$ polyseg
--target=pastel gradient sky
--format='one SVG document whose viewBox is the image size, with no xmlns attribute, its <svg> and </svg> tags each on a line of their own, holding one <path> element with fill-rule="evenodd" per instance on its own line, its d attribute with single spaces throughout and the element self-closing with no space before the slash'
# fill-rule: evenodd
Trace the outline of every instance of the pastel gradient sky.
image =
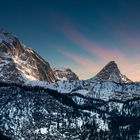
<svg viewBox="0 0 140 140">
<path fill-rule="evenodd" d="M 122 73 L 126 75 L 131 79 L 135 81 L 140 81 L 140 0 L 0 0 L 0 26 L 19 37 L 21 41 L 29 47 L 36 51 L 51 64 L 52 67 L 68 67 L 72 69 L 81 79 L 86 79 L 92 77 L 105 65 L 112 60 L 116 61 Z"/>
</svg>

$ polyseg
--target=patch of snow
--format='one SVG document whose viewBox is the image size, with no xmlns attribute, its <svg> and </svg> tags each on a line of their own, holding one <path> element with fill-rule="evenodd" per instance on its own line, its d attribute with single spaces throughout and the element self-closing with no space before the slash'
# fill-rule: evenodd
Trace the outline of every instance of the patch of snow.
<svg viewBox="0 0 140 140">
<path fill-rule="evenodd" d="M 36 128 L 35 133 L 39 134 L 37 133 L 46 134 L 48 133 L 48 128 L 39 128 L 41 129 L 37 129 Z"/>
<path fill-rule="evenodd" d="M 85 96 L 90 92 L 86 89 L 79 89 L 81 90 L 77 90 L 74 92 L 71 93 L 76 93 L 80 94 L 84 96 Z"/>
<path fill-rule="evenodd" d="M 26 80 L 25 83 L 25 85 L 34 86 L 39 86 L 47 89 L 48 88 L 48 84 L 50 83 L 44 81 L 34 80 Z"/>
</svg>

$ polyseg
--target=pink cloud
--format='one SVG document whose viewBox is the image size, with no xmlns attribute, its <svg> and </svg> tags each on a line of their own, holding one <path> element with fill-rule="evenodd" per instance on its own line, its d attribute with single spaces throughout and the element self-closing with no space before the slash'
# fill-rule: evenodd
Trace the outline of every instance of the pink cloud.
<svg viewBox="0 0 140 140">
<path fill-rule="evenodd" d="M 67 52 L 69 51 L 60 50 L 60 52 L 72 59 L 74 60 L 82 66 L 88 66 L 86 65 L 94 66 L 98 66 L 94 63 L 92 63 L 94 62 L 89 59 L 85 57 L 83 57 L 79 55 L 77 55 L 73 53 Z"/>
<path fill-rule="evenodd" d="M 122 59 L 124 59 L 124 55 L 121 51 L 116 48 L 110 48 L 110 49 L 105 46 L 102 44 L 98 43 L 94 41 L 92 41 L 79 32 L 72 26 L 68 26 L 67 29 L 66 27 L 64 31 L 63 31 L 66 36 L 72 41 L 80 47 L 85 50 L 91 53 L 101 59 L 112 58 L 117 58 L 118 60 L 118 54 L 120 58 L 120 55 Z"/>
<path fill-rule="evenodd" d="M 122 49 L 118 49 L 116 46 L 109 48 L 108 48 L 102 44 L 90 39 L 85 36 L 75 28 L 75 27 L 71 22 L 71 21 L 64 16 L 60 16 L 58 13 L 58 15 L 54 15 L 58 17 L 57 18 L 58 22 L 56 22 L 56 28 L 62 32 L 66 37 L 74 43 L 77 44 L 77 48 L 78 47 L 89 53 L 90 53 L 98 58 L 98 62 L 94 62 L 88 58 L 83 56 L 81 56 L 78 54 L 71 53 L 67 51 L 61 50 L 60 52 L 64 54 L 66 56 L 70 58 L 81 65 L 79 68 L 75 66 L 73 69 L 79 74 L 81 78 L 86 78 L 88 74 L 89 75 L 94 75 L 107 63 L 112 60 L 115 60 L 118 64 L 123 74 L 127 75 L 130 79 L 135 80 L 140 80 L 140 69 L 139 71 L 140 65 L 138 64 L 140 64 L 138 60 L 140 60 L 140 56 L 136 56 L 136 55 L 133 57 L 126 55 L 126 52 L 122 52 L 124 51 Z M 123 42 L 130 44 L 137 44 L 134 46 L 139 46 L 139 44 L 138 39 L 136 42 L 132 37 L 128 38 L 127 36 L 120 36 L 119 38 L 119 31 L 114 31 L 114 34 L 118 34 L 119 39 L 122 39 Z M 128 49 L 132 48 L 130 47 L 126 48 Z"/>
<path fill-rule="evenodd" d="M 122 42 L 123 43 L 128 47 L 126 48 L 132 49 L 131 51 L 135 51 L 133 49 L 137 50 L 138 51 L 140 51 L 140 36 L 132 32 L 124 31 L 126 32 L 122 32 L 118 33 L 118 35 L 120 39 Z"/>
<path fill-rule="evenodd" d="M 101 65 L 99 65 L 90 59 L 89 59 L 86 57 L 81 56 L 61 49 L 62 50 L 59 50 L 62 54 L 73 60 L 73 61 L 78 63 L 80 65 L 76 66 L 72 67 L 72 68 L 76 73 L 80 75 L 81 79 L 85 79 L 93 77 L 98 71 L 98 70 L 100 66 Z"/>
<path fill-rule="evenodd" d="M 135 57 L 128 56 L 123 53 L 123 51 L 116 48 L 115 47 L 110 49 L 107 48 L 101 44 L 90 40 L 83 35 L 74 28 L 71 26 L 69 26 L 64 32 L 67 37 L 80 47 L 90 53 L 91 53 L 98 58 L 99 58 L 100 62 L 98 62 L 98 65 L 108 63 L 108 61 L 114 60 L 118 63 L 120 68 L 122 72 L 123 73 L 125 74 L 133 80 L 140 80 L 140 76 L 135 76 L 135 72 L 138 71 L 140 74 L 139 65 L 140 64 L 139 61 L 140 57 L 135 55 Z"/>
<path fill-rule="evenodd" d="M 108 62 L 101 60 L 103 61 L 99 61 L 98 63 L 93 61 L 90 59 L 86 57 L 85 57 L 72 53 L 69 52 L 64 50 L 59 50 L 62 54 L 68 57 L 74 61 L 80 64 L 81 65 L 71 67 L 74 71 L 75 72 L 79 75 L 81 79 L 85 79 L 90 78 L 97 74 L 103 67 L 105 65 L 109 62 L 107 61 Z M 129 60 L 123 63 L 117 63 L 120 65 L 118 65 L 122 73 L 126 75 L 131 79 L 137 81 L 140 79 L 140 70 L 138 69 L 140 66 L 140 65 L 136 63 L 135 64 L 133 60 L 132 64 Z"/>
</svg>

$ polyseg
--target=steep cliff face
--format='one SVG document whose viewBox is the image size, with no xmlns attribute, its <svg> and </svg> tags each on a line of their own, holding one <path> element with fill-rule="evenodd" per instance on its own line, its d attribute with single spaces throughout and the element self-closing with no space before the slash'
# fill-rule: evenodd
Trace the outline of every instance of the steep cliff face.
<svg viewBox="0 0 140 140">
<path fill-rule="evenodd" d="M 58 80 L 79 80 L 78 76 L 70 69 L 68 68 L 54 68 L 53 70 Z"/>
<path fill-rule="evenodd" d="M 56 79 L 52 69 L 50 66 L 51 65 L 47 62 L 34 51 L 32 49 L 28 48 L 19 41 L 18 38 L 17 38 L 10 33 L 8 33 L 4 31 L 0 31 L 0 80 L 3 81 L 22 82 L 25 80 L 29 79 L 30 80 L 37 80 L 50 82 L 54 82 Z"/>
</svg>

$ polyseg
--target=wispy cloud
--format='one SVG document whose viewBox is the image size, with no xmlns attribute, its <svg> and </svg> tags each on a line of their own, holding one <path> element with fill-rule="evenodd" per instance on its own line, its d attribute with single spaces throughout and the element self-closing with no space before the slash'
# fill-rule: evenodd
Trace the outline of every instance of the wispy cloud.
<svg viewBox="0 0 140 140">
<path fill-rule="evenodd" d="M 135 33 L 131 31 L 121 31 L 118 33 L 119 39 L 123 42 L 121 43 L 126 44 L 124 45 L 128 47 L 126 48 L 133 49 L 130 51 L 134 51 L 135 54 L 135 51 L 133 50 L 136 50 L 140 52 L 140 37 L 135 31 Z"/>
<path fill-rule="evenodd" d="M 75 52 L 69 52 L 66 50 L 60 50 L 60 52 L 74 61 L 80 64 L 81 65 L 78 69 L 77 67 L 73 68 L 79 74 L 81 78 L 85 78 L 88 76 L 86 75 L 91 75 L 96 73 L 107 63 L 112 60 L 114 60 L 118 63 L 122 73 L 126 74 L 127 76 L 133 80 L 140 80 L 140 72 L 139 67 L 140 69 L 139 61 L 140 57 L 139 55 L 131 57 L 130 55 L 126 54 L 126 53 L 128 50 L 126 52 L 122 52 L 125 51 L 119 47 L 115 46 L 111 47 L 107 47 L 102 43 L 100 43 L 90 39 L 84 35 L 79 31 L 76 28 L 72 22 L 64 16 L 58 14 L 54 16 L 58 17 L 56 19 L 59 21 L 54 23 L 56 23 L 55 27 L 77 46 L 80 49 L 89 53 L 96 57 L 98 61 L 94 61 L 88 58 L 88 56 L 84 56 L 80 54 L 76 54 Z M 139 47 L 139 43 L 138 38 L 136 42 L 136 40 L 130 36 L 130 39 L 128 36 L 124 36 L 121 38 L 118 34 L 118 38 L 120 38 L 124 43 L 128 43 L 129 44 L 127 48 L 128 49 L 134 49 L 130 47 L 131 42 L 133 44 L 131 45 L 135 44 L 135 46 Z"/>
<path fill-rule="evenodd" d="M 97 57 L 102 60 L 102 59 L 106 60 L 111 59 L 119 60 L 121 56 L 121 60 L 126 59 L 123 57 L 125 57 L 123 53 L 121 51 L 114 47 L 115 48 L 108 48 L 102 44 L 98 43 L 94 41 L 92 41 L 86 37 L 81 33 L 76 30 L 76 29 L 71 27 L 71 28 L 68 27 L 64 32 L 65 35 L 72 41 L 80 47 L 90 53 L 91 53 Z"/>
<path fill-rule="evenodd" d="M 79 65 L 71 68 L 79 75 L 80 75 L 81 79 L 86 79 L 91 77 L 89 76 L 94 76 L 98 71 L 100 65 L 97 65 L 99 64 L 93 62 L 93 61 L 86 57 L 81 56 L 67 51 L 65 50 L 60 49 L 59 52 L 61 53 L 75 62 L 77 62 Z"/>
</svg>

